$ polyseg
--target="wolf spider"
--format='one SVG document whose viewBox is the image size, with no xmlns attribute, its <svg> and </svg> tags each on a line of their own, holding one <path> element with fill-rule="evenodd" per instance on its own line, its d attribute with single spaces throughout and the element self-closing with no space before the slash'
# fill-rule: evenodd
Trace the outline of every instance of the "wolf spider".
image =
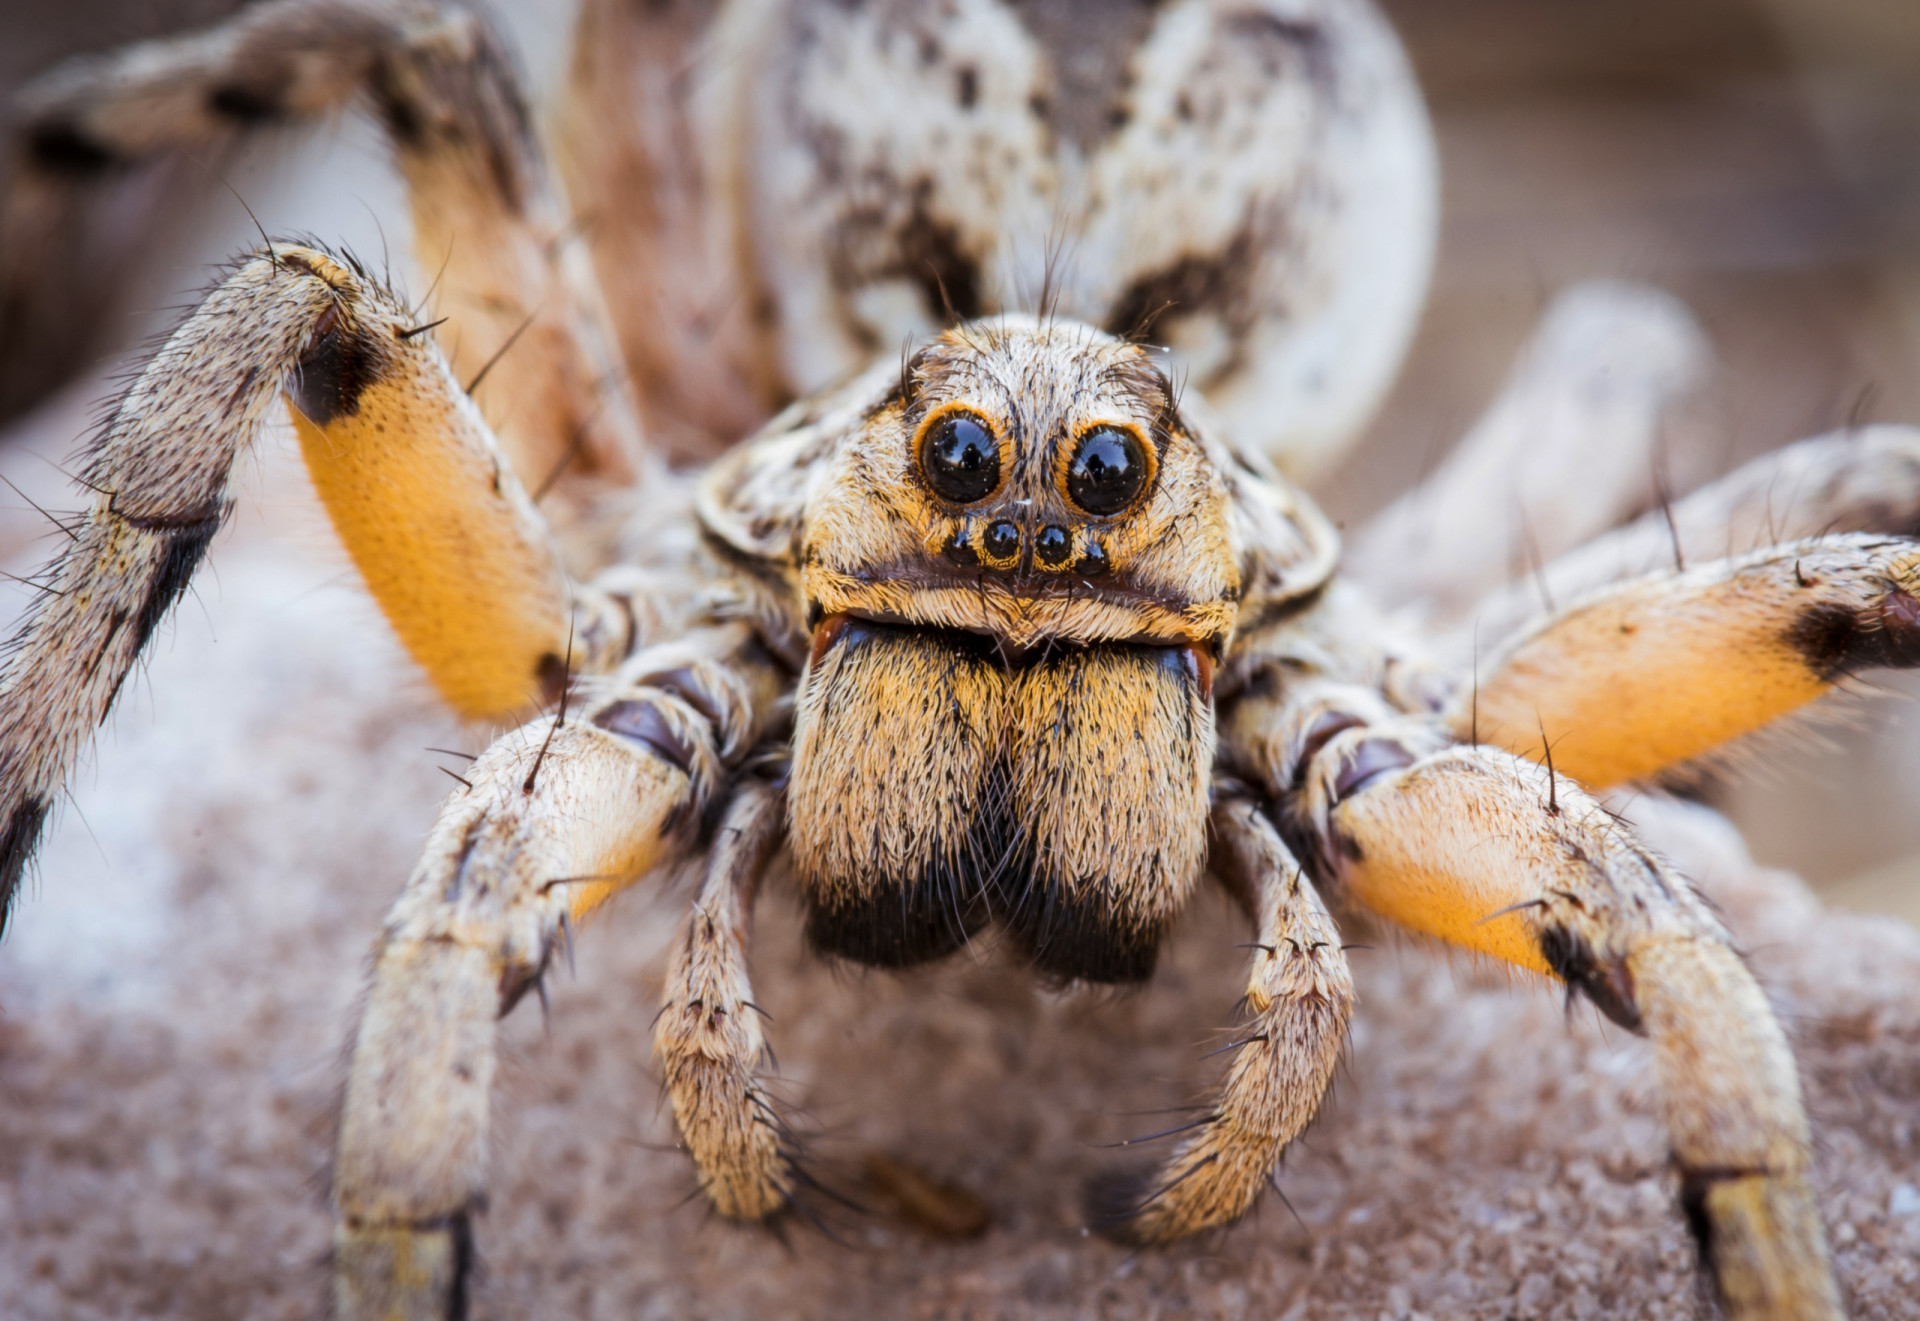
<svg viewBox="0 0 1920 1321">
<path fill-rule="evenodd" d="M 1155 1174 L 1100 1209 L 1108 1233 L 1158 1244 L 1234 1222 L 1319 1106 L 1344 1042 L 1354 991 L 1328 901 L 1558 980 L 1651 1044 L 1685 1212 L 1724 1308 L 1735 1317 L 1838 1316 L 1794 1061 L 1771 1010 L 1713 912 L 1594 795 L 1689 762 L 1814 700 L 1860 667 L 1920 664 L 1920 544 L 1889 535 L 1916 503 L 1912 441 L 1896 435 L 1795 446 L 1554 566 L 1578 599 L 1542 617 L 1498 591 L 1482 608 L 1481 656 L 1387 615 L 1338 566 L 1337 534 L 1290 478 L 1326 462 L 1365 419 L 1403 353 L 1423 292 L 1436 215 L 1432 150 L 1418 92 L 1390 31 L 1364 0 L 1208 0 L 1089 13 L 1069 0 L 917 6 L 742 0 L 717 8 L 586 3 L 561 137 L 566 197 L 596 218 L 576 231 L 496 35 L 458 4 L 277 0 L 209 32 L 67 66 L 29 92 L 7 258 L 17 266 L 68 198 L 120 165 L 359 102 L 383 124 L 407 184 L 433 311 L 411 307 L 347 255 L 277 240 L 234 264 L 126 389 L 84 467 L 92 504 L 18 638 L 0 706 L 0 883 L 10 901 L 71 767 L 232 508 L 236 462 L 285 401 L 321 502 L 390 624 L 451 707 L 474 720 L 524 719 L 460 776 L 382 932 L 349 1070 L 333 1175 L 333 1300 L 340 1316 L 445 1316 L 462 1311 L 484 1173 L 496 1022 L 540 981 L 577 922 L 635 881 L 696 867 L 698 891 L 673 949 L 653 1044 L 680 1131 L 713 1208 L 741 1222 L 777 1216 L 806 1188 L 797 1140 L 756 1072 L 766 1048 L 747 969 L 748 923 L 760 877 L 783 851 L 820 952 L 886 968 L 938 959 L 992 928 L 1040 972 L 1069 983 L 1143 982 L 1162 939 L 1210 868 L 1252 924 L 1244 1027 L 1214 1101 Z M 1780 545 L 1690 568 L 1654 568 L 1666 539 L 1749 544 L 1764 522 Z M 1786 516 L 1766 496 L 1785 472 L 1820 479 Z"/>
</svg>

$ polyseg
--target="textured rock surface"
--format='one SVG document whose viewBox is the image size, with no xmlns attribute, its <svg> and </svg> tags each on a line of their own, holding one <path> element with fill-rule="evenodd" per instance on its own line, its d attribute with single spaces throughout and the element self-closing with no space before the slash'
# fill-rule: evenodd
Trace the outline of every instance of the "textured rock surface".
<svg viewBox="0 0 1920 1321">
<path fill-rule="evenodd" d="M 637 891 L 582 935 L 576 976 L 558 976 L 547 1022 L 532 998 L 506 1023 L 493 1207 L 480 1223 L 479 1316 L 678 1317 L 1691 1317 L 1706 1315 L 1667 1170 L 1644 1047 L 1547 989 L 1385 938 L 1354 956 L 1362 1001 L 1349 1060 L 1328 1110 L 1280 1174 L 1296 1217 L 1270 1195 L 1248 1225 L 1175 1250 L 1135 1254 L 1083 1234 L 1078 1193 L 1086 1177 L 1135 1156 L 1097 1146 L 1178 1122 L 1144 1113 L 1194 1100 L 1239 991 L 1242 932 L 1216 897 L 1197 904 L 1151 987 L 1130 996 L 1053 995 L 990 953 L 902 979 L 826 968 L 800 950 L 797 911 L 776 885 L 759 922 L 756 979 L 791 1100 L 804 1108 L 820 1171 L 854 1189 L 868 1152 L 892 1153 L 985 1199 L 994 1225 L 972 1242 L 936 1242 L 887 1217 L 826 1208 L 833 1239 L 798 1224 L 782 1239 L 713 1221 L 696 1202 L 647 1058 L 663 945 L 686 895 Z M 9 1318 L 294 1317 L 318 1310 L 328 1241 L 324 1173 L 344 1039 L 372 932 L 408 866 L 445 782 L 425 748 L 476 744 L 436 709 L 354 589 L 284 463 L 269 462 L 251 503 L 83 777 L 0 960 L 0 1297 Z M 1920 935 L 1895 921 L 1822 912 L 1792 878 L 1754 868 L 1717 817 L 1645 800 L 1629 809 L 1723 906 L 1796 1037 L 1819 1139 L 1819 1185 L 1855 1317 L 1920 1316 Z M 9 569 L 46 553 L 10 524 Z"/>
</svg>

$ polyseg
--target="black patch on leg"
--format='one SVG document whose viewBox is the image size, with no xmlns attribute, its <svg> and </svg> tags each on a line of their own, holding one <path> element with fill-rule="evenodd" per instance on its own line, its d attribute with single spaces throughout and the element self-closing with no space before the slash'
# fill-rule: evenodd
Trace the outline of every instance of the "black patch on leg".
<svg viewBox="0 0 1920 1321">
<path fill-rule="evenodd" d="M 131 524 L 151 530 L 164 527 L 167 539 L 159 567 L 149 586 L 147 595 L 134 619 L 134 655 L 144 649 L 154 630 L 189 587 L 193 576 L 224 520 L 224 508 L 213 513 L 178 521 L 147 520 L 123 515 Z"/>
<path fill-rule="evenodd" d="M 1571 991 L 1581 992 L 1614 1023 L 1636 1033 L 1642 1033 L 1642 1017 L 1635 1001 L 1632 976 L 1622 959 L 1600 959 L 1581 934 L 1565 927 L 1553 926 L 1540 933 L 1540 948 L 1543 957 L 1555 974 L 1565 982 Z"/>
<path fill-rule="evenodd" d="M 399 149 L 423 154 L 428 147 L 428 124 L 414 100 L 412 92 L 385 62 L 381 62 L 369 76 L 367 90 L 389 135 Z"/>
<path fill-rule="evenodd" d="M 1296 792 L 1305 788 L 1308 774 L 1315 759 L 1332 738 L 1348 729 L 1365 726 L 1366 722 L 1360 717 L 1336 710 L 1330 710 L 1322 713 L 1312 721 L 1302 739 L 1300 748 L 1289 779 L 1291 789 Z M 1271 682 L 1271 672 L 1263 671 L 1260 679 Z"/>
<path fill-rule="evenodd" d="M 1262 810 L 1314 886 L 1331 902 L 1341 893 L 1344 869 L 1365 862 L 1364 852 L 1357 841 L 1336 822 L 1330 822 L 1328 830 L 1323 834 L 1310 815 L 1302 808 L 1300 795 L 1294 791 L 1266 801 Z"/>
<path fill-rule="evenodd" d="M 238 84 L 226 84 L 212 89 L 207 98 L 208 107 L 215 113 L 246 126 L 268 124 L 287 117 L 287 110 L 277 87 L 251 87 Z"/>
<path fill-rule="evenodd" d="M 1715 1283 L 1716 1294 L 1718 1278 L 1715 1257 L 1713 1224 L 1707 1205 L 1707 1193 L 1714 1179 L 1682 1167 L 1679 1201 L 1690 1235 L 1695 1243 L 1701 1270 Z"/>
<path fill-rule="evenodd" d="M 543 983 L 551 964 L 554 947 L 552 940 L 544 944 L 539 961 L 536 965 L 510 964 L 503 968 L 499 982 L 499 1007 L 497 1018 L 502 1020 L 509 1016 L 529 991 L 539 991 L 543 1012 L 547 1004 L 546 992 Z M 456 880 L 464 868 L 464 863 L 456 873 Z"/>
<path fill-rule="evenodd" d="M 25 133 L 25 155 L 34 166 L 48 174 L 73 178 L 89 178 L 97 176 L 124 163 L 111 149 L 92 138 L 76 125 L 63 122 L 49 122 L 35 125 Z"/>
<path fill-rule="evenodd" d="M 446 1321 L 467 1321 L 470 1281 L 476 1262 L 476 1251 L 473 1237 L 470 1211 L 461 1211 L 447 1218 L 445 1227 L 450 1237 L 453 1250 L 452 1279 L 447 1300 Z"/>
<path fill-rule="evenodd" d="M 301 414 L 321 427 L 340 417 L 356 413 L 362 393 L 379 379 L 385 358 L 357 331 L 346 324 L 337 307 L 330 307 L 321 315 L 313 337 L 294 374 L 290 392 Z M 294 258 L 282 258 L 291 265 Z"/>
<path fill-rule="evenodd" d="M 536 665 L 536 677 L 543 700 L 547 704 L 557 703 L 566 690 L 570 678 L 566 660 L 551 651 L 542 655 Z"/>
<path fill-rule="evenodd" d="M 1828 680 L 1857 671 L 1876 668 L 1908 668 L 1920 666 L 1920 601 L 1903 590 L 1893 589 L 1880 601 L 1864 609 L 1833 603 L 1818 604 L 1805 610 L 1789 628 L 1785 639 L 1814 673 Z"/>
<path fill-rule="evenodd" d="M 16 804 L 7 820 L 4 833 L 0 835 L 0 936 L 4 936 L 13 903 L 26 868 L 37 846 L 48 812 L 48 805 L 44 800 L 29 797 Z"/>
<path fill-rule="evenodd" d="M 1679 1202 L 1691 1236 L 1695 1243 L 1701 1270 L 1711 1283 L 1717 1301 L 1725 1302 L 1721 1294 L 1714 1224 L 1708 1202 L 1709 1192 L 1715 1185 L 1764 1175 L 1765 1171 L 1757 1169 L 1732 1169 L 1721 1167 L 1693 1168 L 1677 1162 L 1680 1178 Z"/>
<path fill-rule="evenodd" d="M 454 1218 L 452 1229 L 454 1244 L 454 1278 L 448 1304 L 448 1321 L 466 1321 L 468 1313 L 469 1282 L 475 1266 L 477 1256 L 472 1235 L 470 1218 L 465 1212 Z"/>
<path fill-rule="evenodd" d="M 400 152 L 424 157 L 439 156 L 482 164 L 499 200 L 511 214 L 523 211 L 530 186 L 525 163 L 534 152 L 531 115 L 510 59 L 490 25 L 482 21 L 472 35 L 478 40 L 464 52 L 414 50 L 405 60 L 378 61 L 367 77 L 367 92 Z"/>
</svg>

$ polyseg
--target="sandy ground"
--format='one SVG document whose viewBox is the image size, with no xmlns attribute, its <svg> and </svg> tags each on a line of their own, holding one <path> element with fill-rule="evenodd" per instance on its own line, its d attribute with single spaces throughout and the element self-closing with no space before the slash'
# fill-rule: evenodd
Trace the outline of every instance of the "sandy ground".
<svg viewBox="0 0 1920 1321">
<path fill-rule="evenodd" d="M 664 943 L 687 896 L 663 888 L 631 895 L 582 936 L 576 975 L 558 977 L 547 1018 L 531 998 L 506 1024 L 492 1208 L 478 1226 L 485 1271 L 475 1310 L 486 1317 L 1682 1317 L 1706 1314 L 1666 1165 L 1644 1046 L 1542 988 L 1387 940 L 1354 956 L 1362 1001 L 1349 1062 L 1326 1113 L 1281 1171 L 1284 1194 L 1235 1231 L 1168 1251 L 1132 1253 L 1085 1234 L 1079 1193 L 1087 1178 L 1135 1157 L 1099 1145 L 1168 1125 L 1155 1111 L 1196 1099 L 1239 990 L 1242 935 L 1220 899 L 1198 903 L 1152 985 L 1130 996 L 1054 995 L 990 952 L 908 978 L 829 969 L 801 950 L 796 907 L 777 884 L 759 919 L 756 975 L 789 1100 L 803 1110 L 820 1170 L 870 1207 L 826 1212 L 831 1236 L 801 1225 L 782 1238 L 713 1221 L 696 1201 L 647 1056 Z M 371 935 L 409 865 L 446 782 L 426 748 L 476 745 L 433 702 L 343 568 L 284 449 L 270 447 L 247 506 L 81 779 L 0 960 L 0 1314 L 12 1318 L 293 1317 L 319 1310 L 329 1229 L 322 1191 L 341 1055 Z M 1920 935 L 1896 920 L 1823 912 L 1793 878 L 1751 866 L 1731 832 L 1702 809 L 1643 800 L 1631 810 L 1723 906 L 1796 1038 L 1819 1136 L 1819 1186 L 1855 1317 L 1920 1316 Z M 887 1214 L 860 1184 L 860 1164 L 874 1151 L 902 1159 L 983 1199 L 992 1227 L 971 1242 L 933 1240 Z M 52 468 L 14 450 L 9 472 L 43 503 L 61 499 Z M 47 553 L 29 513 L 4 525 L 14 570 Z"/>
</svg>

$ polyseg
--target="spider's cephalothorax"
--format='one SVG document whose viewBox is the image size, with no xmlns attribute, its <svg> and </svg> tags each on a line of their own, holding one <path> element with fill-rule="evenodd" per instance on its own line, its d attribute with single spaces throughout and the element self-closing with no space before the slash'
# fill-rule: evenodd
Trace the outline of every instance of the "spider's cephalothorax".
<svg viewBox="0 0 1920 1321">
<path fill-rule="evenodd" d="M 1252 926 L 1245 1015 L 1213 1100 L 1150 1179 L 1097 1213 L 1102 1229 L 1164 1243 L 1242 1216 L 1324 1097 L 1354 1002 L 1343 946 L 1319 891 L 1413 930 L 1560 980 L 1651 1044 L 1685 1212 L 1728 1311 L 1743 1319 L 1838 1315 L 1792 1053 L 1715 914 L 1589 792 L 1661 774 L 1816 698 L 1857 667 L 1920 662 L 1920 544 L 1889 535 L 1920 510 L 1920 456 L 1907 436 L 1808 443 L 1547 570 L 1575 604 L 1544 615 L 1490 598 L 1505 630 L 1407 640 L 1342 579 L 1328 522 L 1269 466 L 1350 436 L 1409 334 L 1431 238 L 1430 146 L 1403 58 L 1365 0 L 1168 0 L 1108 22 L 1067 1 L 916 5 L 737 0 L 718 11 L 587 3 L 570 152 L 581 192 L 607 202 L 582 252 L 495 38 L 456 4 L 276 0 L 214 33 L 57 76 L 36 94 L 10 235 L 31 235 L 100 172 L 158 149 L 368 95 L 396 145 L 439 310 L 473 359 L 456 372 L 415 310 L 348 258 L 278 242 L 236 264 L 131 383 L 84 468 L 90 504 L 17 639 L 0 686 L 0 916 L 76 759 L 230 510 L 239 457 L 285 398 L 318 494 L 388 620 L 452 706 L 479 719 L 551 710 L 496 742 L 460 776 L 382 933 L 348 1076 L 334 1175 L 334 1301 L 342 1316 L 448 1317 L 462 1307 L 484 1174 L 496 1020 L 538 984 L 576 921 L 634 882 L 697 865 L 700 887 L 671 954 L 653 1043 L 677 1123 L 711 1205 L 742 1221 L 777 1215 L 804 1191 L 797 1141 L 759 1075 L 766 1047 L 747 969 L 749 918 L 762 875 L 785 847 L 820 949 L 882 966 L 933 959 L 996 924 L 1040 970 L 1060 980 L 1135 981 L 1202 875 L 1217 875 Z M 640 419 L 734 439 L 786 390 L 802 397 L 707 471 L 694 497 L 645 457 Z M 1041 317 L 1007 313 L 1063 206 L 1080 265 Z M 1211 390 L 1234 435 L 1119 332 L 1151 326 L 1180 352 L 1175 376 Z M 822 389 L 902 334 L 925 348 Z M 16 288 L 33 244 L 7 239 L 0 292 Z M 1670 541 L 1695 567 L 1612 581 L 1662 562 Z M 1409 553 L 1381 556 L 1395 580 L 1424 581 Z M 470 394 L 512 416 L 502 445 Z M 940 334 L 926 321 L 938 301 L 967 318 Z M 1720 546 L 1803 539 L 1716 562 Z M 1774 489 L 1815 491 L 1783 513 Z"/>
<path fill-rule="evenodd" d="M 1262 609 L 1320 585 L 1333 539 L 1309 507 L 1194 425 L 1150 352 L 1073 321 L 1008 316 L 952 330 L 894 370 L 877 368 L 791 428 L 781 426 L 720 465 L 709 480 L 701 514 L 724 547 L 776 567 L 812 641 L 797 701 L 788 840 L 818 947 L 865 962 L 898 966 L 946 954 L 996 920 L 1043 971 L 1070 978 L 1130 982 L 1150 975 L 1157 943 L 1201 873 L 1215 740 L 1211 689 L 1248 588 Z"/>
<path fill-rule="evenodd" d="M 1214 741 L 1210 679 L 1235 619 L 1240 587 L 1225 484 L 1146 353 L 1077 324 L 1015 320 L 953 331 L 908 362 L 894 385 L 821 462 L 799 531 L 799 588 L 814 638 L 796 709 L 790 847 L 813 913 L 810 931 L 819 947 L 872 963 L 903 964 L 947 953 L 990 919 L 1000 921 L 1045 971 L 1100 981 L 1140 980 L 1151 971 L 1156 943 L 1200 874 Z"/>
</svg>

